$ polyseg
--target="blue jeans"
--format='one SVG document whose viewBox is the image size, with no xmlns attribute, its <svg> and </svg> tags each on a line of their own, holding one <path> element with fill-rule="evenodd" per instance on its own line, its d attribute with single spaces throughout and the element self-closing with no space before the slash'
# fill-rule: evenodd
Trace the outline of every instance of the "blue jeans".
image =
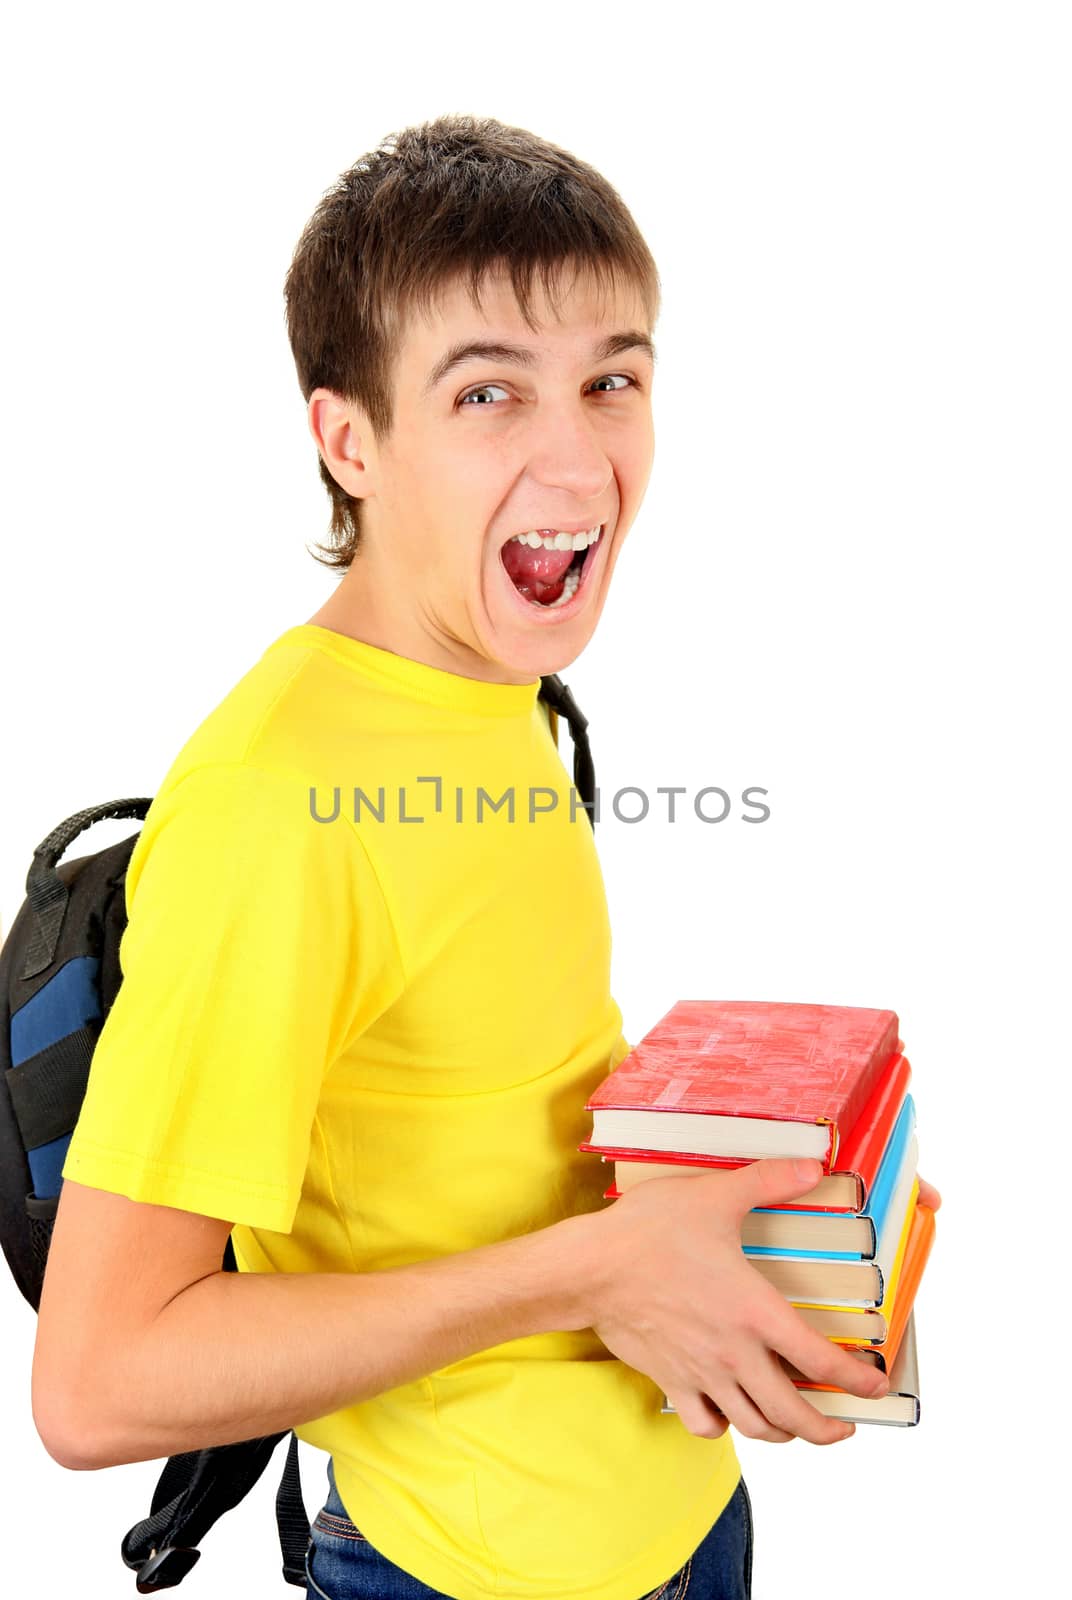
<svg viewBox="0 0 1072 1600">
<path fill-rule="evenodd" d="M 325 1504 L 314 1519 L 306 1555 L 306 1600 L 445 1600 L 444 1596 L 395 1565 L 375 1549 L 350 1520 L 336 1490 L 332 1461 L 328 1462 L 329 1493 Z M 753 1545 L 753 1527 L 750 1498 L 743 1477 L 719 1518 L 680 1570 L 640 1600 L 750 1600 Z"/>
</svg>

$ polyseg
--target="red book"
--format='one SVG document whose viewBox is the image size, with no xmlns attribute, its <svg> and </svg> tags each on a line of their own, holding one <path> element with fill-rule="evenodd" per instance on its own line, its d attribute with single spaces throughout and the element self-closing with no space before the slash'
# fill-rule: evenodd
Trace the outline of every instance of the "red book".
<svg viewBox="0 0 1072 1600">
<path fill-rule="evenodd" d="M 892 1010 L 779 1002 L 680 1000 L 599 1085 L 585 1105 L 594 1114 L 590 1148 L 604 1150 L 611 1147 L 749 1159 L 776 1156 L 817 1157 L 829 1174 L 841 1139 L 851 1131 L 892 1056 L 900 1050 L 898 1017 Z"/>
<path fill-rule="evenodd" d="M 865 1210 L 878 1169 L 909 1086 L 912 1070 L 908 1058 L 901 1053 L 892 1056 L 853 1127 L 842 1142 L 829 1173 L 822 1177 L 814 1189 L 776 1209 L 859 1213 Z M 747 1161 L 682 1153 L 646 1152 L 598 1147 L 604 1161 L 615 1162 L 615 1180 L 604 1193 L 604 1199 L 617 1199 L 638 1181 L 674 1175 L 676 1170 L 703 1167 L 734 1169 L 747 1165 Z M 597 1149 L 587 1141 L 578 1146 L 581 1151 Z"/>
</svg>

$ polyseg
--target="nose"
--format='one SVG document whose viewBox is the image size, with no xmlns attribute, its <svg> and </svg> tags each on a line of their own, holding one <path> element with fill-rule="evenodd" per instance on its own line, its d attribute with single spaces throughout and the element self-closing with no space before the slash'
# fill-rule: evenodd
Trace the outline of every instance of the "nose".
<svg viewBox="0 0 1072 1600">
<path fill-rule="evenodd" d="M 603 497 L 613 474 L 613 467 L 590 415 L 586 414 L 582 405 L 562 405 L 543 407 L 533 438 L 529 464 L 530 475 L 544 487 L 563 490 L 578 503 Z"/>
</svg>

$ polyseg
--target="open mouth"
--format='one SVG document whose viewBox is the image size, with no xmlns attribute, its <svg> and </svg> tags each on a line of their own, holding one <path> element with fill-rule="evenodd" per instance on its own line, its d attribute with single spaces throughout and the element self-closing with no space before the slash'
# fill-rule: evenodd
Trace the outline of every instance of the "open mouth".
<svg viewBox="0 0 1072 1600">
<path fill-rule="evenodd" d="M 599 525 L 581 535 L 556 534 L 555 530 L 544 530 L 508 540 L 500 550 L 500 559 L 514 587 L 520 596 L 538 608 L 549 609 L 568 605 L 581 585 L 586 567 L 594 561 L 599 545 L 605 536 L 605 525 Z M 572 549 L 570 543 L 559 549 L 568 540 L 574 542 L 586 541 L 584 548 Z"/>
</svg>

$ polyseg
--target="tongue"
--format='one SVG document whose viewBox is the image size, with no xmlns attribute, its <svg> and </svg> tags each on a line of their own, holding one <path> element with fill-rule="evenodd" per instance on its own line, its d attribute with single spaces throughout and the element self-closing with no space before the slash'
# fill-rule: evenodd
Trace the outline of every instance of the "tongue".
<svg viewBox="0 0 1072 1600">
<path fill-rule="evenodd" d="M 574 552 L 570 550 L 548 550 L 541 545 L 535 548 L 512 539 L 502 549 L 502 560 L 508 574 L 521 594 L 527 598 L 545 604 L 557 598 L 562 591 L 564 577 L 573 559 Z"/>
</svg>

